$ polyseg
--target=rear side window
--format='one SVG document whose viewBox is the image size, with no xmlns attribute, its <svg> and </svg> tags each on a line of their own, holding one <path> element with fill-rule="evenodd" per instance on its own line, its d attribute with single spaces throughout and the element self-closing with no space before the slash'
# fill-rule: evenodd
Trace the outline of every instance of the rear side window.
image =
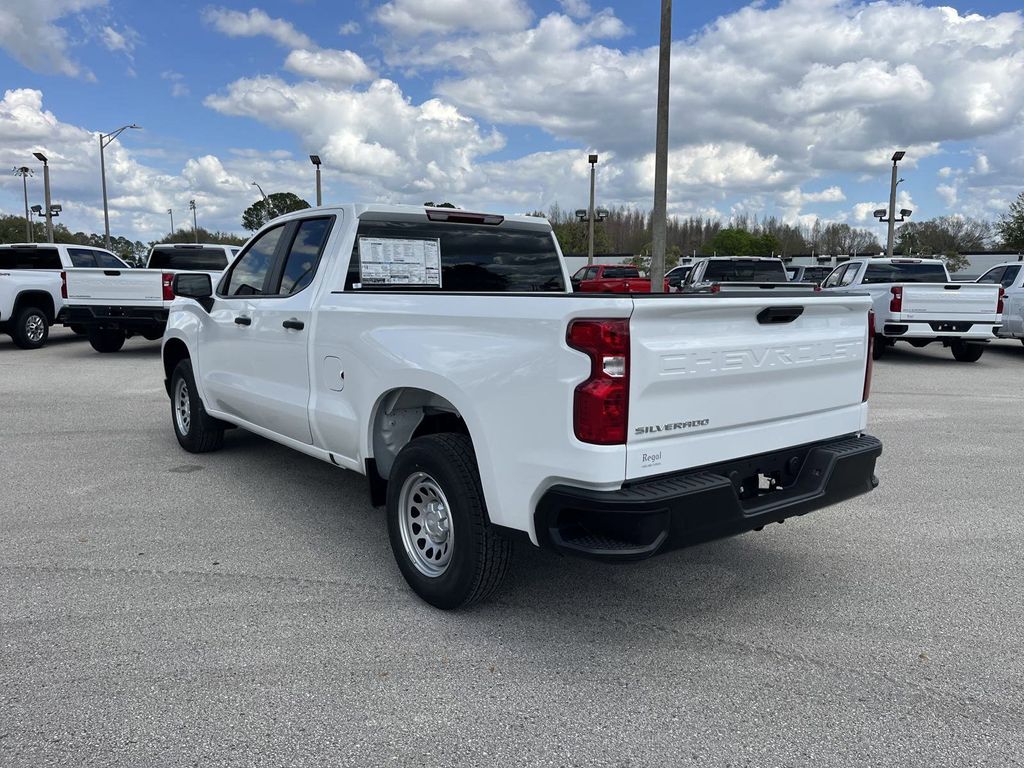
<svg viewBox="0 0 1024 768">
<path fill-rule="evenodd" d="M 862 284 L 879 283 L 947 283 L 947 276 L 944 268 L 941 264 L 923 263 L 882 263 L 878 264 L 868 264 Z"/>
<path fill-rule="evenodd" d="M 781 262 L 750 260 L 728 260 L 726 261 L 711 261 L 707 262 L 703 280 L 714 282 L 789 282 L 785 270 Z"/>
<path fill-rule="evenodd" d="M 1006 270 L 1001 279 L 1001 284 L 1006 288 L 1012 287 L 1017 278 L 1018 275 L 1021 268 L 1019 265 L 1013 265 L 1006 268 Z"/>
<path fill-rule="evenodd" d="M 153 249 L 148 262 L 148 268 L 193 271 L 220 271 L 226 267 L 228 261 L 226 251 L 222 248 L 187 248 L 159 247 Z"/>
<path fill-rule="evenodd" d="M 331 227 L 331 218 L 304 219 L 298 227 L 283 268 L 279 289 L 274 292 L 284 296 L 297 293 L 309 285 L 315 274 L 321 254 Z"/>
<path fill-rule="evenodd" d="M 80 268 L 93 268 L 97 267 L 96 252 L 86 249 L 81 249 L 69 248 L 68 253 L 73 267 Z"/>
<path fill-rule="evenodd" d="M 453 292 L 565 292 L 561 263 L 550 231 L 501 226 L 414 221 L 410 222 L 361 220 L 359 226 L 345 285 L 347 291 L 360 284 L 360 290 L 431 290 Z M 360 238 L 383 238 L 437 241 L 440 257 L 441 285 L 373 285 L 361 282 L 360 255 Z"/>
<path fill-rule="evenodd" d="M 125 265 L 121 263 L 118 259 L 109 253 L 99 252 L 95 252 L 95 256 L 97 264 L 99 267 L 107 269 L 124 269 Z"/>
<path fill-rule="evenodd" d="M 1000 283 L 1006 267 L 999 266 L 989 271 L 977 280 L 978 283 L 995 284 Z"/>
<path fill-rule="evenodd" d="M 62 265 L 58 251 L 54 248 L 0 248 L 0 270 L 62 270 Z"/>
</svg>

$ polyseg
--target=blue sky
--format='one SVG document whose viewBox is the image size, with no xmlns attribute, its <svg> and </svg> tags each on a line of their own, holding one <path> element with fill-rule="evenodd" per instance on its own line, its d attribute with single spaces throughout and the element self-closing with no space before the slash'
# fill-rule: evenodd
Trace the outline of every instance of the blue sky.
<svg viewBox="0 0 1024 768">
<path fill-rule="evenodd" d="M 54 192 L 72 229 L 102 230 L 96 134 L 135 121 L 145 130 L 126 132 L 107 152 L 112 231 L 148 240 L 167 232 L 167 207 L 184 223 L 189 198 L 198 200 L 200 224 L 239 232 L 241 210 L 259 196 L 251 181 L 313 199 L 311 151 L 324 157 L 325 201 L 374 200 L 405 202 L 446 199 L 467 207 L 513 212 L 586 203 L 588 150 L 600 152 L 599 203 L 650 208 L 659 3 L 504 0 L 388 0 L 161 4 L 99 0 L 0 1 L 0 163 L 35 166 L 32 150 L 51 156 Z M 807 224 L 817 217 L 871 227 L 870 212 L 887 196 L 888 158 L 894 149 L 907 149 L 900 202 L 922 219 L 955 213 L 994 219 L 1024 187 L 1024 17 L 1018 4 L 990 2 L 944 8 L 929 4 L 792 0 L 781 3 L 677 3 L 673 21 L 673 96 L 669 210 L 680 215 L 774 214 Z M 0 186 L 0 211 L 16 213 L 23 207 L 20 180 L 6 173 Z M 31 202 L 41 202 L 41 182 L 34 177 Z"/>
</svg>

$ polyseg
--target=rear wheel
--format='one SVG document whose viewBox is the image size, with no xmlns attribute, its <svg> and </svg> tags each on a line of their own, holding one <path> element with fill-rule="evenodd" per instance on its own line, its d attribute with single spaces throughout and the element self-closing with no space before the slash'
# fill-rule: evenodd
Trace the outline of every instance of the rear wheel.
<svg viewBox="0 0 1024 768">
<path fill-rule="evenodd" d="M 984 351 L 984 345 L 980 344 L 973 344 L 960 341 L 956 341 L 951 344 L 951 350 L 955 359 L 960 362 L 975 362 L 980 359 Z"/>
<path fill-rule="evenodd" d="M 387 496 L 387 512 L 389 539 L 398 565 L 408 584 L 426 602 L 443 609 L 460 608 L 485 599 L 499 586 L 507 570 L 511 555 L 511 542 L 488 523 L 474 452 L 468 435 L 444 433 L 417 438 L 404 447 L 396 459 L 389 480 Z"/>
<path fill-rule="evenodd" d="M 893 343 L 881 336 L 877 335 L 873 339 L 872 354 L 872 358 L 875 360 L 881 359 L 884 355 L 887 348 Z"/>
<path fill-rule="evenodd" d="M 203 453 L 217 450 L 222 447 L 225 424 L 207 414 L 197 391 L 190 361 L 186 359 L 179 362 L 173 371 L 171 383 L 171 410 L 172 422 L 177 440 L 185 450 L 194 453 Z"/>
<path fill-rule="evenodd" d="M 46 313 L 37 307 L 26 307 L 19 311 L 10 330 L 11 335 L 16 345 L 23 349 L 38 349 L 46 343 L 48 337 L 49 323 Z"/>
<path fill-rule="evenodd" d="M 102 353 L 111 353 L 119 351 L 123 346 L 127 337 L 123 330 L 115 329 L 90 329 L 88 333 L 89 342 L 96 351 Z"/>
<path fill-rule="evenodd" d="M 81 336 L 88 336 L 88 330 L 86 327 L 79 325 L 73 325 L 69 326 L 71 331 L 75 334 Z"/>
</svg>

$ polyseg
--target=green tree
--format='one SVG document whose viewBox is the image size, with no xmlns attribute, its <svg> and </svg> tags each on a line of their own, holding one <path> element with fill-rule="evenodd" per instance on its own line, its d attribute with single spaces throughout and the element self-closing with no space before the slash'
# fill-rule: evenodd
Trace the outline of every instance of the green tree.
<svg viewBox="0 0 1024 768">
<path fill-rule="evenodd" d="M 268 195 L 266 199 L 262 199 L 252 204 L 242 213 L 242 227 L 250 231 L 256 231 L 272 219 L 283 214 L 299 210 L 307 209 L 311 207 L 307 201 L 290 192 L 281 192 Z"/>
<path fill-rule="evenodd" d="M 995 225 L 1005 247 L 1011 249 L 1024 250 L 1024 192 L 1021 192 L 1015 201 L 1010 204 L 1008 211 Z"/>
<path fill-rule="evenodd" d="M 190 228 L 180 228 L 161 239 L 150 244 L 163 243 L 191 243 L 196 242 L 217 244 L 240 245 L 246 243 L 247 237 L 220 231 L 210 231 L 200 226 L 196 233 Z"/>
<path fill-rule="evenodd" d="M 729 228 L 718 231 L 706 246 L 719 256 L 752 256 L 759 245 L 756 237 L 744 229 L 734 228 Z"/>
<path fill-rule="evenodd" d="M 574 218 L 563 222 L 552 222 L 552 227 L 564 254 L 587 254 L 589 237 L 588 224 Z M 611 242 L 604 222 L 596 222 L 594 229 L 594 254 L 612 253 Z"/>
<path fill-rule="evenodd" d="M 446 208 L 450 208 L 454 209 L 458 207 L 450 202 L 445 202 L 437 204 L 433 202 L 425 202 L 423 207 Z"/>
</svg>

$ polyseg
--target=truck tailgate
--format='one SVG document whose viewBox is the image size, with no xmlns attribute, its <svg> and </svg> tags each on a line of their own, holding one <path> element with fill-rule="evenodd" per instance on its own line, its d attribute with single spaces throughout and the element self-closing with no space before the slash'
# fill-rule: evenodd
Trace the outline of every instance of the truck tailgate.
<svg viewBox="0 0 1024 768">
<path fill-rule="evenodd" d="M 901 318 L 909 320 L 922 316 L 934 318 L 989 320 L 995 320 L 999 293 L 999 285 L 966 283 L 935 284 L 929 283 L 902 283 L 903 294 Z"/>
<path fill-rule="evenodd" d="M 126 269 L 118 270 L 90 268 L 76 268 L 66 270 L 66 276 L 68 303 L 72 305 L 109 304 L 144 307 L 160 307 L 163 303 L 163 288 L 162 279 L 163 273 L 159 270 L 137 269 Z"/>
<path fill-rule="evenodd" d="M 626 480 L 657 475 L 857 432 L 865 427 L 866 407 L 862 401 L 867 357 L 867 313 L 872 303 L 868 295 L 802 296 L 700 296 L 638 299 L 630 320 L 630 380 Z"/>
</svg>

